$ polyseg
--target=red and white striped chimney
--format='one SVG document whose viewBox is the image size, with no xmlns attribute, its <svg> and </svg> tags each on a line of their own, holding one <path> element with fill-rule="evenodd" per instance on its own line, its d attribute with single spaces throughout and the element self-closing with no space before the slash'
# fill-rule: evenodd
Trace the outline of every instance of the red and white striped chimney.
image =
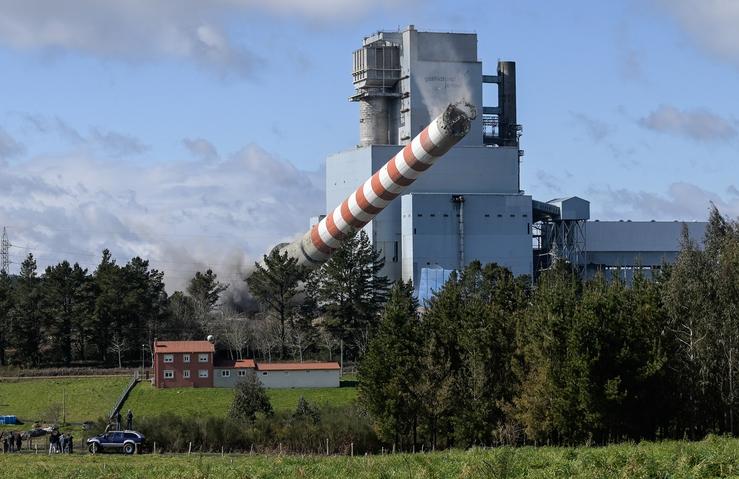
<svg viewBox="0 0 739 479">
<path fill-rule="evenodd" d="M 344 201 L 316 225 L 311 228 L 302 238 L 281 248 L 291 257 L 298 259 L 298 263 L 312 269 L 322 265 L 340 245 L 343 239 L 365 226 L 394 199 L 401 194 L 425 171 L 469 132 L 471 121 L 477 116 L 474 107 L 466 103 L 451 104 L 436 119 Z"/>
</svg>

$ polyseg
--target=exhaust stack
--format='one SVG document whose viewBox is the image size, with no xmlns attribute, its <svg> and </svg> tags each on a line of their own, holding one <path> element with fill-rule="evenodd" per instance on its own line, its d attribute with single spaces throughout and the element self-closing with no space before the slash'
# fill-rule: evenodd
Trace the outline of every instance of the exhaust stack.
<svg viewBox="0 0 739 479">
<path fill-rule="evenodd" d="M 287 252 L 289 256 L 297 259 L 300 265 L 313 269 L 320 267 L 340 245 L 344 239 L 367 224 L 394 199 L 401 194 L 425 171 L 469 132 L 471 121 L 477 116 L 473 105 L 463 102 L 448 105 L 445 111 L 355 191 L 300 239 L 288 244 L 278 246 L 279 250 Z"/>
</svg>

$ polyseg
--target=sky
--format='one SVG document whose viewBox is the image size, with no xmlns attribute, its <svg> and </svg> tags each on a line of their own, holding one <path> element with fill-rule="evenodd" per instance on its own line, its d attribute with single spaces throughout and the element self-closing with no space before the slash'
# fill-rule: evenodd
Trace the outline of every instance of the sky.
<svg viewBox="0 0 739 479">
<path fill-rule="evenodd" d="M 591 200 L 591 219 L 704 220 L 711 201 L 730 218 L 739 214 L 739 0 L 486 1 L 356 0 L 65 0 L 0 0 L 0 226 L 6 226 L 11 243 L 11 273 L 30 251 L 42 268 L 66 259 L 94 270 L 105 247 L 123 264 L 137 254 L 165 273 L 169 291 L 182 288 L 194 271 L 212 267 L 225 282 L 240 281 L 246 268 L 272 245 L 295 238 L 306 230 L 309 217 L 323 213 L 323 168 L 325 156 L 354 146 L 358 139 L 358 106 L 351 102 L 351 54 L 368 34 L 415 25 L 418 30 L 472 32 L 478 34 L 478 54 L 486 74 L 494 74 L 497 59 L 517 61 L 518 120 L 523 126 L 522 188 L 539 201 L 572 194 Z"/>
</svg>

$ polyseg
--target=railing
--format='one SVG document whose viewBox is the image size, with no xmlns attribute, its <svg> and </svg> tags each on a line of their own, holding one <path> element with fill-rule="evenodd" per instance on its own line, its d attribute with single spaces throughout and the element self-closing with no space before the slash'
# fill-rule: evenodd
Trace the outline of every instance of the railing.
<svg viewBox="0 0 739 479">
<path fill-rule="evenodd" d="M 112 420 L 125 402 L 130 392 L 140 380 L 140 375 L 139 370 L 136 370 L 133 375 L 130 382 L 121 394 L 116 402 L 115 406 L 111 411 L 109 415 L 109 420 Z"/>
</svg>

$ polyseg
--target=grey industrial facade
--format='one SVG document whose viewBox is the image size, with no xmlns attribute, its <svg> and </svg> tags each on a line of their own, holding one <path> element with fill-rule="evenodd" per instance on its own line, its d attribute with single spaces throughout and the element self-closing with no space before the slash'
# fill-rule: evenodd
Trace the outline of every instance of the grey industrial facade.
<svg viewBox="0 0 739 479">
<path fill-rule="evenodd" d="M 465 99 L 479 112 L 468 135 L 429 170 L 363 228 L 385 259 L 385 273 L 391 280 L 410 279 L 417 286 L 426 271 L 459 269 L 473 260 L 500 263 L 519 275 L 531 275 L 550 264 L 554 257 L 565 258 L 590 276 L 598 269 L 653 267 L 676 258 L 682 222 L 590 221 L 589 201 L 575 197 L 536 202 L 520 185 L 520 163 L 523 153 L 519 145 L 521 128 L 516 119 L 515 63 L 498 62 L 496 74 L 486 75 L 477 55 L 477 36 L 473 34 L 422 32 L 411 26 L 401 31 L 379 32 L 364 39 L 362 47 L 353 54 L 353 75 L 355 94 L 350 99 L 359 103 L 360 121 L 360 142 L 356 147 L 331 156 L 326 161 L 326 211 L 331 211 L 423 129 L 449 103 Z M 498 104 L 491 106 L 481 104 L 483 83 L 498 84 Z M 706 223 L 692 222 L 687 225 L 693 239 L 702 240 Z"/>
</svg>

